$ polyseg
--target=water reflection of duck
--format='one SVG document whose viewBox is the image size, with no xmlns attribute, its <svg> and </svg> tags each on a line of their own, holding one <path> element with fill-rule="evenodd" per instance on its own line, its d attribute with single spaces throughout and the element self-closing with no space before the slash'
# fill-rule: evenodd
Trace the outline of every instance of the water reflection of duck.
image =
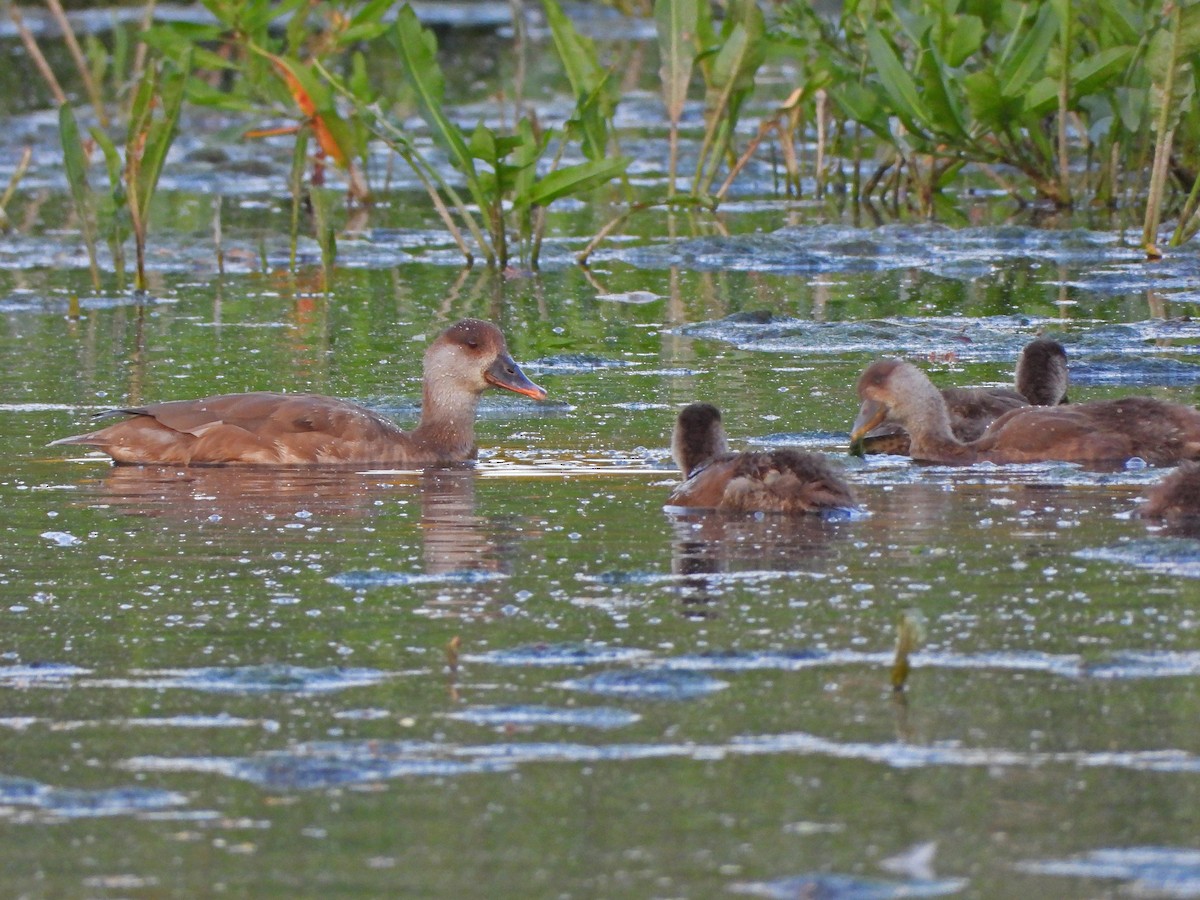
<svg viewBox="0 0 1200 900">
<path fill-rule="evenodd" d="M 114 410 L 100 415 L 126 415 L 123 421 L 97 431 L 56 440 L 51 444 L 95 446 L 120 463 L 147 465 L 328 465 L 369 463 L 402 466 L 424 466 L 462 461 L 474 457 L 474 421 L 480 394 L 491 385 L 541 400 L 547 393 L 529 380 L 508 353 L 504 336 L 493 324 L 468 318 L 449 327 L 430 346 L 425 354 L 422 416 L 416 430 L 405 433 L 389 419 L 351 402 L 321 395 L 262 392 L 224 395 Z"/>
<path fill-rule="evenodd" d="M 84 503 L 98 502 L 119 513 L 171 522 L 184 535 L 198 527 L 211 537 L 222 533 L 241 547 L 252 533 L 268 534 L 273 545 L 288 535 L 312 547 L 313 536 L 335 527 L 347 533 L 366 525 L 374 531 L 412 518 L 412 509 L 419 511 L 418 530 L 424 574 L 506 571 L 520 536 L 504 524 L 477 514 L 475 498 L 476 473 L 469 467 L 429 467 L 418 473 L 397 474 L 349 472 L 319 467 L 235 469 L 221 466 L 196 468 L 121 466 L 110 468 L 102 479 L 82 483 L 80 495 Z M 380 517 L 390 524 L 381 527 Z"/>
<path fill-rule="evenodd" d="M 1200 463 L 1185 462 L 1174 472 L 1149 490 L 1147 500 L 1138 513 L 1143 517 L 1161 519 L 1174 524 L 1181 523 L 1200 525 Z"/>
<path fill-rule="evenodd" d="M 852 507 L 856 504 L 851 490 L 833 463 L 823 456 L 789 448 L 735 453 L 729 451 L 719 410 L 710 404 L 692 403 L 679 413 L 672 437 L 672 454 L 686 480 L 669 495 L 668 506 L 718 509 L 731 512 L 763 512 L 799 514 L 834 508 Z"/>
<path fill-rule="evenodd" d="M 1045 337 L 1035 339 L 1024 347 L 1018 359 L 1015 377 L 1015 388 L 944 388 L 940 390 L 948 412 L 951 432 L 959 441 L 968 442 L 979 439 L 990 424 L 1006 412 L 1027 406 L 1055 406 L 1065 402 L 1069 380 L 1066 351 L 1058 341 Z M 908 433 L 891 415 L 886 417 L 852 445 L 853 452 L 910 455 L 910 441 Z M 875 403 L 864 401 L 852 429 L 855 433 L 878 413 Z"/>
<path fill-rule="evenodd" d="M 1147 397 L 1133 397 L 1052 407 L 1029 406 L 1009 411 L 992 423 L 979 440 L 964 443 L 953 434 L 945 400 L 923 371 L 902 360 L 879 360 L 868 367 L 858 381 L 858 393 L 865 406 L 870 404 L 872 415 L 850 435 L 853 443 L 890 415 L 911 435 L 911 457 L 929 462 L 963 464 L 976 462 L 1015 463 L 1053 460 L 1097 464 L 1114 464 L 1136 456 L 1156 465 L 1170 465 L 1185 459 L 1200 458 L 1200 411 L 1188 406 Z"/>
</svg>

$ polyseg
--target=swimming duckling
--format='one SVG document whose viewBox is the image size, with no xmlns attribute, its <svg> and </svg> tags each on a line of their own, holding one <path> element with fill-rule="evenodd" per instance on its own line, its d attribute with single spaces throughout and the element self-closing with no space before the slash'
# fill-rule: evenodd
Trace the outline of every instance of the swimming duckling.
<svg viewBox="0 0 1200 900">
<path fill-rule="evenodd" d="M 1119 463 L 1136 456 L 1153 465 L 1168 465 L 1200 456 L 1200 411 L 1188 406 L 1147 397 L 1133 397 L 1051 407 L 1022 407 L 1001 415 L 977 441 L 963 442 L 953 434 L 945 400 L 923 371 L 905 361 L 892 359 L 873 362 L 859 378 L 857 390 L 865 408 L 870 403 L 871 418 L 861 423 L 851 436 L 853 442 L 889 416 L 900 423 L 911 436 L 910 455 L 915 459 L 938 463 L 969 464 L 978 461 L 1015 463 L 1053 460 L 1084 463 Z"/>
<path fill-rule="evenodd" d="M 1190 461 L 1181 463 L 1177 469 L 1148 491 L 1146 502 L 1138 512 L 1141 517 L 1163 519 L 1172 523 L 1200 523 L 1200 463 Z"/>
<path fill-rule="evenodd" d="M 668 506 L 718 509 L 731 512 L 767 512 L 793 515 L 856 506 L 852 491 L 834 464 L 824 456 L 788 448 L 763 451 L 733 452 L 729 450 L 719 410 L 710 404 L 693 402 L 680 412 L 672 435 L 672 455 L 686 480 L 669 495 Z"/>
<path fill-rule="evenodd" d="M 1024 347 L 1018 359 L 1015 378 L 1016 389 L 1002 388 L 944 388 L 940 390 L 947 407 L 952 432 L 959 441 L 968 442 L 979 439 L 992 422 L 1008 411 L 1030 405 L 1053 406 L 1065 402 L 1069 378 L 1066 351 L 1058 341 L 1043 337 L 1032 341 Z M 891 417 L 886 417 L 876 427 L 851 446 L 851 453 L 888 453 L 898 455 L 909 455 L 910 441 L 907 432 Z M 864 401 L 852 429 L 857 433 L 864 422 L 874 417 L 876 410 L 872 404 Z"/>
</svg>

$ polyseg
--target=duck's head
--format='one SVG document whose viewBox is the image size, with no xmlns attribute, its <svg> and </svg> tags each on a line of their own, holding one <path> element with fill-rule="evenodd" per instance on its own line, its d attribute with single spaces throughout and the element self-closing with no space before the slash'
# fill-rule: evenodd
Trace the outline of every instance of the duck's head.
<svg viewBox="0 0 1200 900">
<path fill-rule="evenodd" d="M 857 384 L 857 392 L 862 404 L 851 433 L 851 453 L 858 446 L 863 437 L 890 417 L 912 433 L 914 429 L 908 423 L 938 418 L 943 429 L 949 432 L 949 424 L 944 402 L 937 390 L 922 371 L 910 363 L 895 359 L 884 359 L 872 363 L 861 375 Z"/>
<path fill-rule="evenodd" d="M 441 390 L 452 387 L 477 396 L 489 387 L 498 387 L 542 401 L 548 396 L 545 390 L 528 379 L 509 354 L 503 333 L 493 324 L 478 319 L 464 319 L 453 324 L 438 336 L 426 351 L 424 364 L 427 382 Z"/>
<path fill-rule="evenodd" d="M 672 435 L 671 452 L 685 479 L 690 477 L 694 472 L 715 458 L 729 452 L 719 410 L 713 405 L 705 403 L 688 404 L 679 414 Z"/>
<path fill-rule="evenodd" d="M 1019 357 L 1016 373 L 1016 390 L 1033 405 L 1052 406 L 1065 402 L 1069 380 L 1066 351 L 1062 344 L 1052 338 L 1040 337 L 1027 344 Z"/>
</svg>

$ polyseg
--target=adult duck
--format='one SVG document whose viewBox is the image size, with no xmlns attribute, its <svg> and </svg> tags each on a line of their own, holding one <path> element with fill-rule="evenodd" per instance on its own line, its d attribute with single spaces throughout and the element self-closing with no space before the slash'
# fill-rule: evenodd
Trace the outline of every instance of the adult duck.
<svg viewBox="0 0 1200 900">
<path fill-rule="evenodd" d="M 901 424 L 911 437 L 910 456 L 930 463 L 967 464 L 976 462 L 1015 463 L 1056 460 L 1089 464 L 1115 464 L 1136 456 L 1158 466 L 1200 457 L 1200 410 L 1143 396 L 1050 407 L 1027 406 L 1010 411 L 995 420 L 978 440 L 963 443 L 953 433 L 945 400 L 923 371 L 910 363 L 890 358 L 872 363 L 859 378 L 857 392 L 869 414 L 850 436 L 853 443 L 889 416 Z"/>
<path fill-rule="evenodd" d="M 1030 405 L 1053 406 L 1065 402 L 1069 378 L 1066 351 L 1059 342 L 1049 338 L 1037 338 L 1026 345 L 1018 358 L 1015 376 L 1015 388 L 944 388 L 940 390 L 948 411 L 951 430 L 958 441 L 967 442 L 979 439 L 990 424 L 1008 411 Z M 869 453 L 910 454 L 910 438 L 904 428 L 891 416 L 887 416 L 850 446 L 854 455 Z M 873 404 L 864 402 L 851 430 L 858 432 L 863 423 L 874 417 L 876 410 Z"/>
<path fill-rule="evenodd" d="M 1200 524 L 1200 463 L 1184 462 L 1175 471 L 1149 490 L 1146 502 L 1138 512 L 1142 517 L 1161 519 L 1174 523 Z"/>
<path fill-rule="evenodd" d="M 680 412 L 673 431 L 671 446 L 672 454 L 685 480 L 673 490 L 666 505 L 675 507 L 708 508 L 732 512 L 767 512 L 793 515 L 856 506 L 853 493 L 833 463 L 821 455 L 785 448 L 766 451 L 733 452 L 729 450 L 719 410 L 710 403 L 692 403 Z"/>
<path fill-rule="evenodd" d="M 465 461 L 475 456 L 474 423 L 480 395 L 490 387 L 497 387 L 543 401 L 547 392 L 529 380 L 509 355 L 503 333 L 485 320 L 464 319 L 447 328 L 429 345 L 424 358 L 423 403 L 418 427 L 406 433 L 387 418 L 351 402 L 321 395 L 265 392 L 231 394 L 111 410 L 98 416 L 123 415 L 123 420 L 100 430 L 55 440 L 51 445 L 82 445 L 101 449 L 118 463 L 148 465 L 350 465 L 373 464 L 419 467 Z"/>
</svg>

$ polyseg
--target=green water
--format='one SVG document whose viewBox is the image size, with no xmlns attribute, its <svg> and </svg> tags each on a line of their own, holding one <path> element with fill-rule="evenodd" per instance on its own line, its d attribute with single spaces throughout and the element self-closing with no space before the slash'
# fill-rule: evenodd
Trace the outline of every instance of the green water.
<svg viewBox="0 0 1200 900">
<path fill-rule="evenodd" d="M 851 462 L 850 476 L 869 516 L 834 522 L 670 517 L 660 509 L 674 479 L 665 448 L 675 408 L 695 398 L 720 403 L 735 444 L 780 436 L 837 454 L 856 406 L 851 383 L 870 353 L 763 353 L 681 333 L 687 325 L 750 309 L 854 325 L 884 308 L 899 276 L 831 279 L 819 318 L 808 279 L 614 270 L 618 289 L 663 292 L 645 305 L 601 301 L 576 269 L 499 286 L 475 273 L 475 292 L 453 294 L 454 272 L 413 266 L 392 271 L 339 269 L 327 297 L 281 276 L 165 281 L 156 302 L 62 312 L 70 279 L 37 272 L 38 300 L 5 286 L 25 306 L 3 317 L 2 526 L 0 617 L 5 664 L 79 666 L 60 675 L 38 667 L 1 680 L 3 774 L 62 789 L 175 791 L 178 803 L 147 811 L 124 802 L 97 818 L 3 796 L 4 868 L 12 893 L 39 896 L 331 896 L 719 896 L 734 888 L 813 872 L 896 879 L 880 861 L 935 840 L 934 872 L 974 896 L 1094 896 L 1111 882 L 1022 873 L 1017 865 L 1107 848 L 1191 846 L 1199 826 L 1195 580 L 1075 556 L 1155 534 L 1129 513 L 1157 472 L 1081 473 L 1071 467 L 921 469 L 899 460 Z M 505 327 L 513 354 L 550 393 L 548 404 L 489 397 L 477 429 L 483 460 L 466 472 L 356 474 L 118 469 L 44 444 L 84 426 L 87 412 L 108 404 L 266 387 L 338 393 L 413 419 L 420 352 L 441 321 L 482 314 Z M 593 694 L 564 684 L 603 672 L 662 672 L 664 666 L 723 684 L 691 698 Z M 629 725 L 478 723 L 447 716 L 496 707 L 635 713 Z M 902 703 L 888 681 L 896 619 L 907 608 L 923 613 L 929 633 Z M 989 323 L 979 314 L 1040 303 L 992 285 L 982 306 L 938 282 L 967 327 Z M 1012 362 L 941 365 L 941 380 L 1005 382 Z M 1087 673 L 1130 649 L 1159 656 L 1113 679 Z M 641 655 L 572 661 L 575 647 Z M 387 773 L 369 766 L 419 760 L 439 765 Z M 279 760 L 274 780 L 237 762 Z M 562 647 L 568 658 L 542 666 L 537 648 Z M 1154 389 L 1155 393 L 1194 401 L 1193 386 Z M 342 775 L 295 767 L 334 759 Z M 1168 653 L 1183 654 L 1183 674 L 1164 672 Z M 1098 397 L 1121 389 L 1083 386 L 1071 393 Z M 1061 332 L 1083 338 L 1089 329 L 1061 321 Z M 295 671 L 324 673 L 326 691 Z"/>
</svg>

